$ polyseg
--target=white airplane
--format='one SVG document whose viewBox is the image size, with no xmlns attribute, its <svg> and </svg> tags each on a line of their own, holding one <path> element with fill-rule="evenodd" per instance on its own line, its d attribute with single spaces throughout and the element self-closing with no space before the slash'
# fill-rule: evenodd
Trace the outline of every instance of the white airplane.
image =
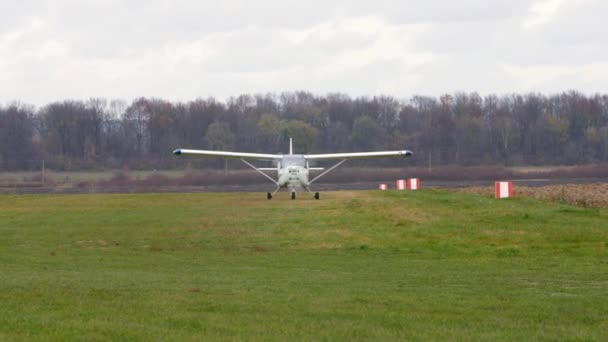
<svg viewBox="0 0 608 342">
<path fill-rule="evenodd" d="M 277 186 L 273 193 L 267 192 L 267 199 L 272 199 L 272 196 L 283 187 L 287 188 L 291 193 L 291 199 L 295 200 L 297 190 L 304 188 L 311 194 L 310 185 L 318 179 L 336 168 L 348 160 L 353 159 L 389 157 L 407 157 L 412 155 L 412 152 L 408 150 L 388 151 L 343 153 L 325 154 L 293 154 L 293 150 L 292 139 L 290 138 L 289 154 L 266 154 L 204 150 L 178 149 L 173 152 L 174 155 L 183 155 L 226 158 L 231 159 L 238 159 L 264 176 Z M 310 167 L 310 161 L 326 160 L 331 159 L 343 159 L 327 170 L 323 168 Z M 276 164 L 276 168 L 257 168 L 245 159 L 254 159 L 259 160 L 272 161 Z M 325 171 L 310 180 L 309 179 L 310 171 Z M 276 180 L 263 171 L 277 171 L 277 180 Z M 314 198 L 319 200 L 319 193 L 315 192 Z"/>
</svg>

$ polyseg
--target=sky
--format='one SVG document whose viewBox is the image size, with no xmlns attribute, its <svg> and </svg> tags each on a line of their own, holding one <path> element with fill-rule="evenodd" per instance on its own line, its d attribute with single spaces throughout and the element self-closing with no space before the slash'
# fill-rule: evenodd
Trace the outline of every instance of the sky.
<svg viewBox="0 0 608 342">
<path fill-rule="evenodd" d="M 339 92 L 354 96 L 389 95 L 406 99 L 414 95 L 438 96 L 445 93 L 477 92 L 483 95 L 534 92 L 549 94 L 571 90 L 589 94 L 608 92 L 608 0 L 462 0 L 458 1 L 436 0 L 336 0 L 221 0 L 133 0 L 127 1 L 105 0 L 0 1 L 0 104 L 16 101 L 37 105 L 69 99 L 105 98 L 130 100 L 143 96 L 178 101 L 215 97 L 222 100 L 232 96 L 302 90 L 318 94 Z"/>
</svg>

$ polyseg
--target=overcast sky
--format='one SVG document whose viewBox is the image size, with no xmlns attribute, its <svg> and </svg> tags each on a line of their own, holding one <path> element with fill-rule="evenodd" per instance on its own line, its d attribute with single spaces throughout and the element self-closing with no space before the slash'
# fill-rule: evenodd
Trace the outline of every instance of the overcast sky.
<svg viewBox="0 0 608 342">
<path fill-rule="evenodd" d="M 589 94 L 608 91 L 608 0 L 462 0 L 458 1 L 438 0 L 346 0 L 342 1 L 300 0 L 140 0 L 62 0 L 34 1 L 0 1 L 0 104 L 15 100 L 38 105 L 58 100 L 97 97 L 131 99 L 141 96 L 183 101 L 210 96 L 222 99 L 239 94 L 305 90 L 318 94 L 341 92 L 354 96 L 384 94 L 404 98 L 414 95 L 437 95 L 459 91 L 476 91 L 483 95 L 534 91 L 548 94 L 573 89 Z"/>
</svg>

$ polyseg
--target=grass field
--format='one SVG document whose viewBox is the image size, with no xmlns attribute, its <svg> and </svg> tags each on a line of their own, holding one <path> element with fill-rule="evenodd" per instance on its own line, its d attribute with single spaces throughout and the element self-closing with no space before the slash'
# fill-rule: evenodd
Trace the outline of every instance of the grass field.
<svg viewBox="0 0 608 342">
<path fill-rule="evenodd" d="M 0 340 L 101 340 L 114 339 L 169 340 L 227 339 L 292 340 L 412 339 L 417 340 L 608 340 L 608 209 L 587 209 L 523 198 L 498 201 L 482 195 L 426 190 L 418 192 L 324 192 L 320 201 L 305 198 L 289 201 L 286 194 L 267 202 L 262 194 L 142 194 L 136 195 L 0 196 Z"/>
</svg>

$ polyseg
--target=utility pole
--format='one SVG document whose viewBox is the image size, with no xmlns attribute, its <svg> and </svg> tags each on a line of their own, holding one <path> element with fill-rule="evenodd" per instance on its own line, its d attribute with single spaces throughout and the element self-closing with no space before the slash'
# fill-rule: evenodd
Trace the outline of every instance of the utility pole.
<svg viewBox="0 0 608 342">
<path fill-rule="evenodd" d="M 432 151 L 429 151 L 428 156 L 428 168 L 429 174 L 432 170 Z"/>
<path fill-rule="evenodd" d="M 44 188 L 45 185 L 45 162 L 43 158 L 42 163 L 42 184 Z"/>
</svg>

